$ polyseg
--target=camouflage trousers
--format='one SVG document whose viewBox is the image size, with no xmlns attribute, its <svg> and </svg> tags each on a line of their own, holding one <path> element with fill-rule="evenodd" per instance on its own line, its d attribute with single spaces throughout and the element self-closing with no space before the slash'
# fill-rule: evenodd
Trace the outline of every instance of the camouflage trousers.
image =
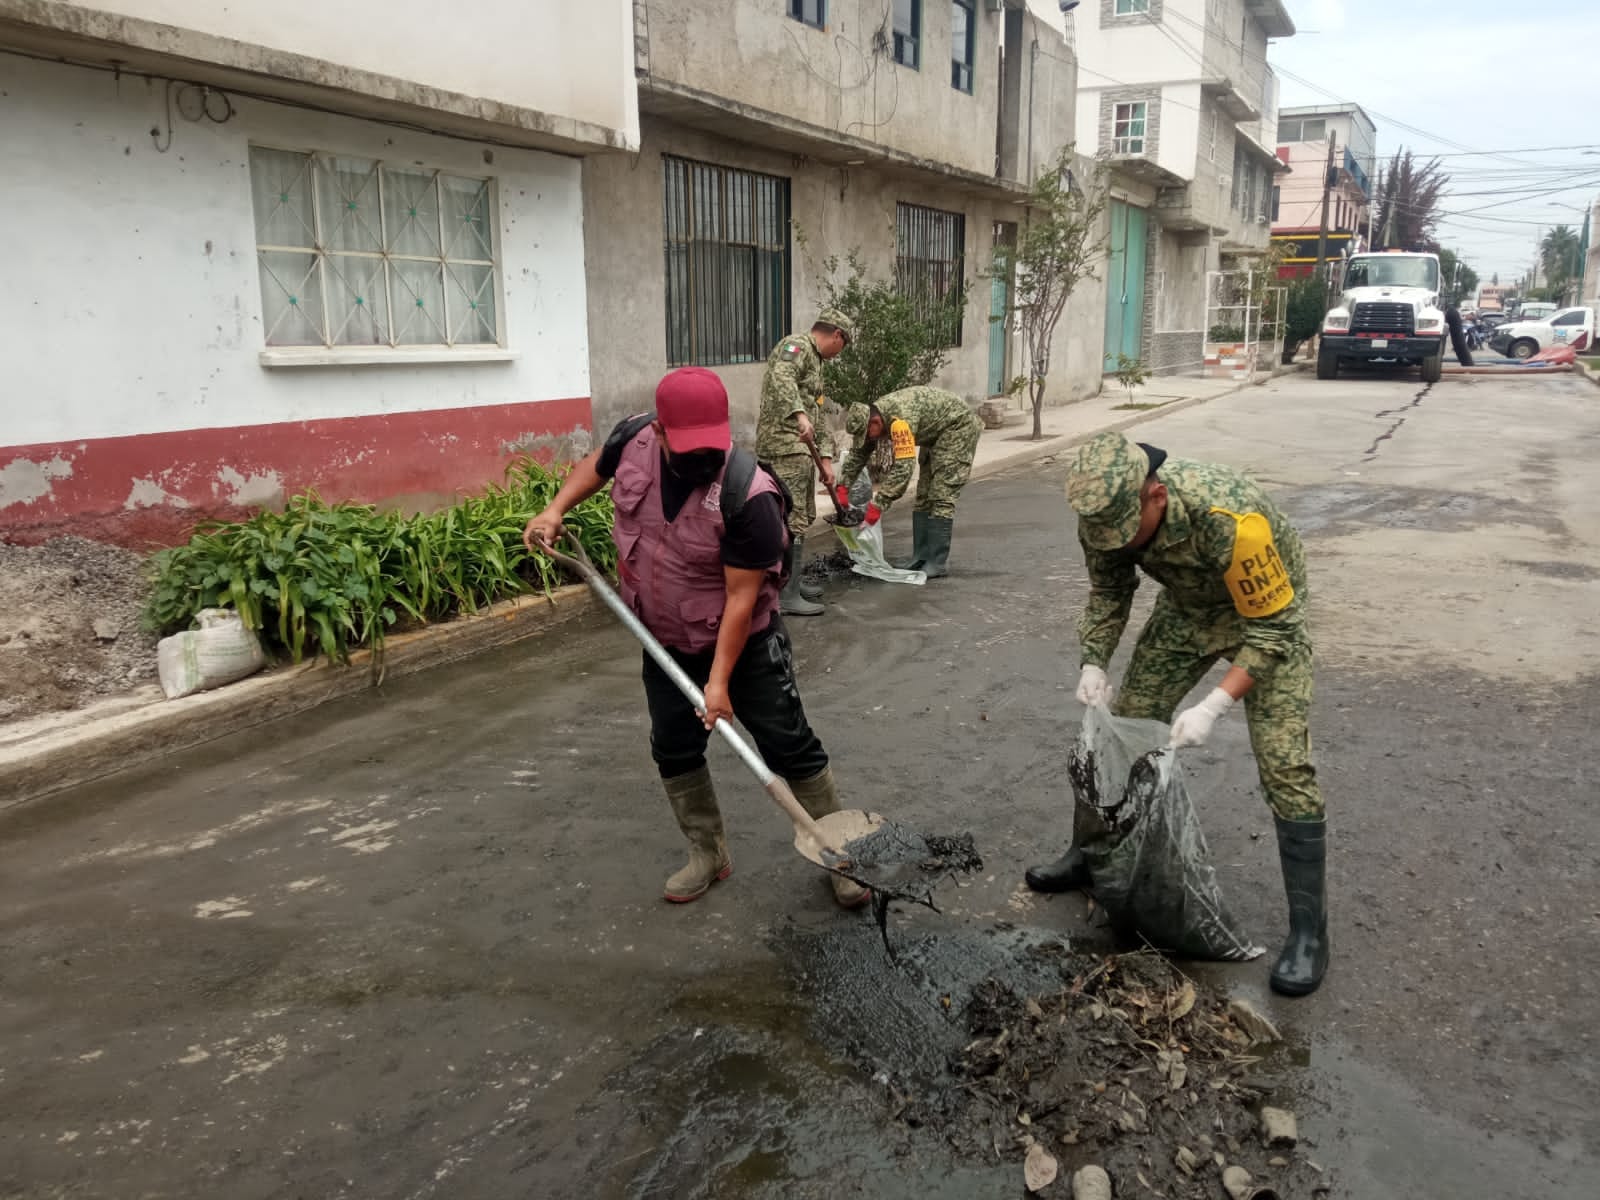
<svg viewBox="0 0 1600 1200">
<path fill-rule="evenodd" d="M 793 504 L 788 523 L 792 536 L 803 536 L 816 518 L 816 498 L 817 476 L 815 464 L 809 454 L 779 456 L 768 462 L 775 476 L 782 481 L 791 493 Z"/>
<path fill-rule="evenodd" d="M 1266 802 L 1276 816 L 1291 821 L 1316 821 L 1324 819 L 1325 807 L 1312 762 L 1308 720 L 1313 690 L 1312 650 L 1308 642 L 1277 663 L 1270 676 L 1257 682 L 1244 698 L 1248 729 Z M 1200 626 L 1165 603 L 1163 594 L 1139 638 L 1125 678 L 1112 706 L 1115 715 L 1171 722 L 1177 706 L 1220 658 L 1231 661 L 1240 644 L 1217 648 L 1217 634 L 1233 631 Z"/>
<path fill-rule="evenodd" d="M 942 431 L 934 443 L 922 445 L 919 452 L 918 481 L 913 509 L 935 517 L 950 518 L 954 516 L 957 499 L 969 480 L 982 426 L 981 420 L 974 414 L 967 423 Z"/>
</svg>

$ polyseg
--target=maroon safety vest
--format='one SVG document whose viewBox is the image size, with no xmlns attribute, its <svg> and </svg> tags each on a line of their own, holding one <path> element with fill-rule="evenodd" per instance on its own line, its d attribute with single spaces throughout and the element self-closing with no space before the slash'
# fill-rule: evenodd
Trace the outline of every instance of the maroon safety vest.
<svg viewBox="0 0 1600 1200">
<path fill-rule="evenodd" d="M 684 652 L 697 653 L 714 648 L 727 596 L 720 546 L 724 525 L 720 501 L 722 478 L 691 493 L 673 521 L 665 521 L 660 484 L 662 458 L 654 428 L 647 423 L 623 450 L 611 487 L 616 512 L 613 534 L 619 557 L 618 570 L 621 595 L 661 643 Z M 749 627 L 751 635 L 767 629 L 778 610 L 781 562 L 765 573 Z M 767 472 L 756 469 L 745 500 L 779 490 Z"/>
</svg>

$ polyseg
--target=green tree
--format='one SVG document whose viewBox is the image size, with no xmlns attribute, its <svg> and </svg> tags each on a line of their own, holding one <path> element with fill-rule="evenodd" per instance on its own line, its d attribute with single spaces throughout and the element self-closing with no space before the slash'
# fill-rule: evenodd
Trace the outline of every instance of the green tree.
<svg viewBox="0 0 1600 1200">
<path fill-rule="evenodd" d="M 1290 283 L 1287 296 L 1284 345 L 1281 362 L 1291 363 L 1300 344 L 1315 335 L 1321 326 L 1322 319 L 1329 307 L 1327 283 L 1313 275 L 1297 278 Z"/>
<path fill-rule="evenodd" d="M 1022 334 L 1027 368 L 1026 380 L 1033 416 L 1032 439 L 1042 438 L 1042 409 L 1050 366 L 1053 335 L 1069 299 L 1080 282 L 1095 278 L 1093 264 L 1105 246 L 1100 222 L 1107 202 L 1102 173 L 1097 169 L 1083 187 L 1074 185 L 1072 148 L 1068 146 L 1036 177 L 1027 200 L 1028 218 L 1013 253 L 997 253 L 993 269 L 997 275 L 1014 267 L 1016 276 L 1007 317 L 1015 316 Z"/>
<path fill-rule="evenodd" d="M 852 250 L 843 261 L 832 255 L 820 263 L 822 284 L 819 307 L 837 307 L 855 322 L 856 332 L 846 350 L 823 365 L 826 394 L 841 413 L 854 403 L 870 404 L 888 392 L 931 382 L 948 360 L 948 333 L 965 309 L 969 287 L 965 284 L 944 297 L 931 318 L 918 313 L 918 305 L 891 280 L 870 278 L 857 250 Z"/>
<path fill-rule="evenodd" d="M 1459 306 L 1463 300 L 1476 295 L 1480 279 L 1473 269 L 1460 260 L 1456 252 L 1442 247 L 1439 251 L 1442 275 L 1441 290 L 1448 298 L 1450 302 Z"/>
<path fill-rule="evenodd" d="M 1565 224 L 1554 227 L 1546 234 L 1540 244 L 1540 257 L 1546 280 L 1549 297 L 1559 303 L 1563 302 L 1570 284 L 1579 273 L 1578 263 L 1580 240 L 1578 233 Z"/>
</svg>

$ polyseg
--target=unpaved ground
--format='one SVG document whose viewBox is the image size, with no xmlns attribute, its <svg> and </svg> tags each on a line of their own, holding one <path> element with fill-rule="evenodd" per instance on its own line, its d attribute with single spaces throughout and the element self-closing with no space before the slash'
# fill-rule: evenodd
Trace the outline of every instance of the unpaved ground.
<svg viewBox="0 0 1600 1200">
<path fill-rule="evenodd" d="M 667 906 L 656 889 L 681 859 L 644 747 L 637 648 L 607 625 L 540 638 L 0 815 L 0 1194 L 106 1196 L 962 1198 L 1021 1196 L 1021 1121 L 997 1139 L 995 1092 L 964 1109 L 934 1108 L 984 1085 L 966 1072 L 973 1003 L 991 977 L 1042 1011 L 1084 972 L 1025 952 L 1052 937 L 1094 960 L 1118 948 L 1082 897 L 1035 897 L 1019 887 L 1022 866 L 1057 851 L 1067 832 L 1066 751 L 1077 722 L 1071 625 L 1085 589 L 1055 462 L 972 485 L 962 502 L 951 578 L 920 589 L 837 579 L 829 617 L 794 627 L 802 691 L 852 801 L 935 832 L 973 832 L 986 869 L 943 897 L 941 915 L 913 909 L 890 919 L 899 962 L 889 963 L 869 917 L 835 913 L 824 881 L 793 854 L 780 819 L 726 751 L 713 752 L 737 869 L 698 904 Z M 1267 963 L 1184 967 L 1203 999 L 1247 998 L 1278 1024 L 1286 1041 L 1231 1081 L 1297 1113 L 1301 1143 L 1286 1158 L 1291 1197 L 1324 1179 L 1340 1197 L 1592 1196 L 1600 1158 L 1600 1003 L 1592 750 L 1600 683 L 1584 648 L 1596 606 L 1573 573 L 1599 567 L 1600 500 L 1588 485 L 1600 435 L 1594 389 L 1575 381 L 1433 387 L 1416 406 L 1414 382 L 1296 380 L 1250 391 L 1141 427 L 1141 436 L 1176 452 L 1246 463 L 1265 474 L 1307 531 L 1321 659 L 1313 730 L 1333 817 L 1331 976 L 1315 997 L 1289 1002 L 1266 991 Z M 1269 818 L 1256 793 L 1242 721 L 1231 719 L 1186 764 L 1225 895 L 1257 938 L 1276 944 L 1285 923 Z M 1118 1068 L 1067 1046 L 1064 1105 L 1040 1117 L 1070 1166 L 1077 1149 L 1052 1122 L 1122 1099 Z M 1178 1193 L 1176 1174 L 1128 1179 L 1120 1144 L 1081 1139 L 1115 1168 L 1119 1197 Z M 1518 529 L 1485 553 L 1476 522 Z M 1359 533 L 1421 529 L 1416 543 Z"/>
<path fill-rule="evenodd" d="M 41 713 L 74 708 L 156 679 L 155 637 L 141 630 L 140 615 L 146 592 L 142 554 L 76 537 L 64 537 L 36 547 L 19 547 L 0 540 L 0 721 L 15 720 Z"/>
</svg>

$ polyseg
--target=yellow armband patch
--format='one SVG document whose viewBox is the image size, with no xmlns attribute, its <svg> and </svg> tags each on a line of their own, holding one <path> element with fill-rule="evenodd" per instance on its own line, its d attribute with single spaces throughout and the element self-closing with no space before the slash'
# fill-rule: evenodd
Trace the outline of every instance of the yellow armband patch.
<svg viewBox="0 0 1600 1200">
<path fill-rule="evenodd" d="M 1291 580 L 1274 544 L 1269 520 L 1260 513 L 1237 514 L 1221 508 L 1211 508 L 1211 513 L 1230 516 L 1237 524 L 1231 564 L 1224 577 L 1237 612 L 1247 618 L 1261 618 L 1276 614 L 1293 602 L 1295 594 Z"/>
<path fill-rule="evenodd" d="M 904 419 L 896 419 L 891 422 L 889 433 L 893 448 L 893 456 L 896 461 L 915 458 L 917 454 L 917 447 L 913 431 Z"/>
</svg>

